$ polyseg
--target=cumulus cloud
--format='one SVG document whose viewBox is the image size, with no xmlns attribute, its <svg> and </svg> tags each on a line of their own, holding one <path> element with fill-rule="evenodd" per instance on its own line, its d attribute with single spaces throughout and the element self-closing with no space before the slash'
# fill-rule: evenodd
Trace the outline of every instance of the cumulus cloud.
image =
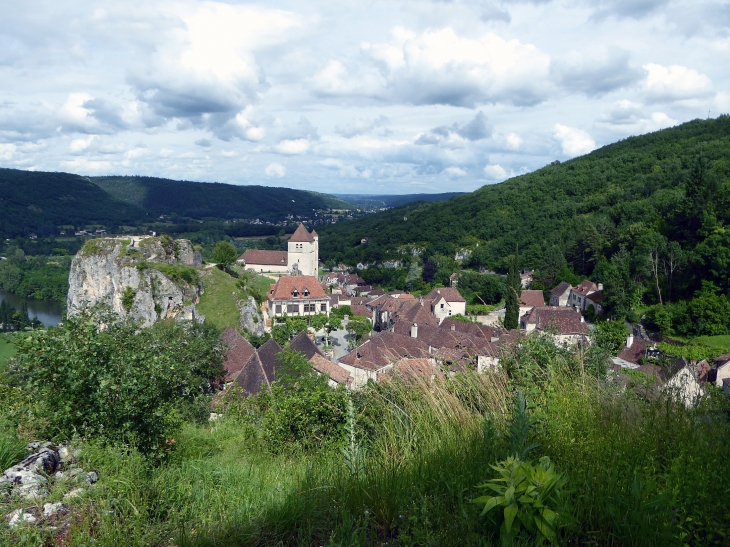
<svg viewBox="0 0 730 547">
<path fill-rule="evenodd" d="M 557 123 L 554 127 L 554 136 L 561 146 L 563 154 L 570 157 L 574 157 L 580 155 L 590 152 L 596 148 L 596 143 L 587 132 L 580 129 L 570 127 Z"/>
<path fill-rule="evenodd" d="M 73 154 L 78 154 L 83 152 L 89 148 L 96 137 L 93 135 L 85 139 L 76 139 L 72 140 L 69 146 L 69 152 Z"/>
<path fill-rule="evenodd" d="M 667 67 L 658 64 L 650 63 L 643 66 L 647 74 L 642 86 L 649 100 L 658 102 L 705 98 L 714 94 L 712 82 L 706 75 L 699 73 L 693 69 L 678 65 L 674 65 Z"/>
<path fill-rule="evenodd" d="M 601 114 L 597 120 L 598 123 L 611 126 L 626 127 L 630 127 L 632 132 L 641 133 L 649 131 L 654 131 L 676 125 L 678 121 L 672 118 L 665 113 L 656 111 L 645 114 L 646 107 L 643 104 L 626 100 L 622 100 L 615 103 Z"/>
<path fill-rule="evenodd" d="M 560 59 L 556 59 L 551 65 L 551 73 L 562 86 L 570 90 L 592 96 L 601 95 L 632 84 L 638 81 L 642 75 L 640 70 L 631 66 L 629 52 L 614 47 L 595 55 L 587 55 L 574 52 Z"/>
<path fill-rule="evenodd" d="M 358 118 L 347 124 L 341 126 L 336 124 L 335 128 L 335 132 L 348 139 L 357 136 L 366 134 L 379 127 L 384 127 L 390 123 L 390 120 L 381 114 L 378 118 L 368 119 Z"/>
<path fill-rule="evenodd" d="M 509 177 L 505 169 L 501 165 L 497 164 L 490 164 L 485 166 L 483 170 L 486 177 L 489 181 L 499 182 L 503 181 Z"/>
<path fill-rule="evenodd" d="M 487 3 L 482 8 L 480 19 L 485 22 L 494 21 L 501 21 L 506 23 L 510 23 L 511 17 L 508 11 L 502 7 L 494 3 Z"/>
<path fill-rule="evenodd" d="M 265 169 L 265 174 L 270 177 L 281 178 L 285 176 L 286 172 L 286 168 L 280 164 L 276 163 L 269 163 Z"/>
<path fill-rule="evenodd" d="M 284 129 L 281 133 L 280 140 L 300 140 L 304 139 L 311 140 L 319 140 L 320 138 L 317 128 L 313 126 L 309 120 L 302 115 L 297 123 Z"/>
<path fill-rule="evenodd" d="M 441 126 L 433 128 L 427 133 L 421 134 L 414 143 L 420 145 L 437 144 L 446 144 L 456 136 L 469 141 L 476 141 L 486 139 L 491 137 L 493 132 L 493 127 L 483 112 L 479 111 L 472 120 L 462 125 L 455 122 L 452 126 Z"/>
<path fill-rule="evenodd" d="M 195 142 L 196 145 L 202 147 L 207 148 L 212 146 L 212 142 L 208 139 L 203 138 L 196 141 Z"/>
<path fill-rule="evenodd" d="M 450 166 L 442 171 L 442 173 L 447 175 L 450 179 L 458 178 L 466 176 L 466 171 L 461 168 L 454 166 Z"/>
<path fill-rule="evenodd" d="M 488 33 L 476 39 L 459 36 L 450 26 L 439 30 L 427 30 L 420 34 L 398 27 L 393 30 L 391 43 L 363 44 L 363 55 L 378 64 L 378 74 L 372 67 L 360 69 L 361 75 L 351 75 L 347 67 L 340 61 L 331 61 L 311 82 L 314 93 L 332 96 L 365 96 L 394 103 L 422 105 L 433 104 L 472 107 L 482 104 L 502 102 L 522 106 L 534 105 L 547 98 L 545 86 L 549 70 L 550 57 L 533 46 L 515 39 L 506 40 L 494 33 Z"/>
<path fill-rule="evenodd" d="M 286 155 L 300 155 L 306 153 L 310 147 L 310 142 L 306 139 L 295 139 L 293 140 L 283 140 L 270 148 L 271 150 L 279 154 Z"/>
<path fill-rule="evenodd" d="M 184 19 L 185 32 L 178 35 L 176 40 L 160 45 L 148 67 L 131 72 L 128 79 L 136 92 L 138 99 L 148 105 L 154 114 L 163 120 L 174 118 L 184 119 L 195 125 L 206 127 L 225 140 L 235 137 L 250 140 L 257 140 L 256 129 L 247 115 L 246 109 L 258 101 L 260 94 L 268 88 L 265 76 L 255 57 L 255 50 L 284 41 L 289 31 L 302 23 L 293 13 L 247 6 L 237 6 L 208 2 Z"/>
</svg>

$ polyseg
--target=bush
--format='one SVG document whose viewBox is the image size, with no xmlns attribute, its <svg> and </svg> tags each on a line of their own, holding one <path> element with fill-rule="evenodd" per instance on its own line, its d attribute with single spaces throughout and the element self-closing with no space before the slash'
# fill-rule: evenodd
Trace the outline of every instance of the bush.
<svg viewBox="0 0 730 547">
<path fill-rule="evenodd" d="M 217 329 L 209 325 L 169 323 L 159 323 L 150 328 L 140 329 L 133 323 L 114 323 L 114 317 L 94 317 L 89 313 L 67 319 L 57 328 L 33 332 L 17 338 L 18 353 L 8 372 L 10 383 L 29 392 L 37 403 L 31 410 L 43 426 L 39 433 L 49 438 L 67 440 L 75 434 L 95 437 L 110 442 L 136 446 L 142 453 L 160 455 L 166 450 L 165 441 L 170 438 L 180 422 L 179 406 L 212 391 L 211 385 L 222 376 L 222 350 Z"/>
</svg>

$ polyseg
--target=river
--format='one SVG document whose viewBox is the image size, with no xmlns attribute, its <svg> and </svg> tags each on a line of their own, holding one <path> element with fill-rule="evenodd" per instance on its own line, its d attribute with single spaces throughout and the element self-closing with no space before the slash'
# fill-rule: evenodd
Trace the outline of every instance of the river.
<svg viewBox="0 0 730 547">
<path fill-rule="evenodd" d="M 60 323 L 63 306 L 61 302 L 46 300 L 39 300 L 27 298 L 0 290 L 0 302 L 5 301 L 16 309 L 20 310 L 25 302 L 28 308 L 28 314 L 31 319 L 35 317 L 47 327 L 51 326 L 55 326 Z"/>
</svg>

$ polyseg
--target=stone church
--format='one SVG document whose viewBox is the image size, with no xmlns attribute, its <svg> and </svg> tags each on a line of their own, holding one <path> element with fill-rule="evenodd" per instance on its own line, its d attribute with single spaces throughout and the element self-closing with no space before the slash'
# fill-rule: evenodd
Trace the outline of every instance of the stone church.
<svg viewBox="0 0 730 547">
<path fill-rule="evenodd" d="M 288 242 L 288 251 L 273 251 L 248 249 L 239 257 L 238 262 L 243 264 L 245 269 L 261 273 L 276 273 L 288 275 L 294 275 L 317 276 L 319 260 L 318 245 L 318 234 L 313 229 L 311 234 L 301 222 L 297 229 Z"/>
</svg>

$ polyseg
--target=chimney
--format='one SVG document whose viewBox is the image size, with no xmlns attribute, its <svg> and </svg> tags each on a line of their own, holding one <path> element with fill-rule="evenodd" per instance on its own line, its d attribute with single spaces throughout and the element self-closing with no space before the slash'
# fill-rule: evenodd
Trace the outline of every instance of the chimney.
<svg viewBox="0 0 730 547">
<path fill-rule="evenodd" d="M 603 285 L 602 283 L 598 283 L 597 286 L 599 291 L 602 291 L 603 289 Z"/>
<path fill-rule="evenodd" d="M 585 318 L 581 315 L 581 323 L 584 323 L 585 322 Z"/>
<path fill-rule="evenodd" d="M 451 325 L 451 331 L 455 331 L 456 329 L 455 330 L 455 325 L 453 322 Z"/>
<path fill-rule="evenodd" d="M 634 339 L 634 338 L 633 334 L 631 334 L 627 336 L 626 343 L 626 347 L 631 347 L 633 343 Z"/>
<path fill-rule="evenodd" d="M 417 338 L 418 332 L 418 330 L 417 323 L 414 323 L 411 328 L 410 331 L 411 337 L 413 338 Z"/>
<path fill-rule="evenodd" d="M 493 343 L 498 342 L 499 340 L 499 336 L 497 336 L 493 335 L 490 339 L 490 342 Z"/>
</svg>

